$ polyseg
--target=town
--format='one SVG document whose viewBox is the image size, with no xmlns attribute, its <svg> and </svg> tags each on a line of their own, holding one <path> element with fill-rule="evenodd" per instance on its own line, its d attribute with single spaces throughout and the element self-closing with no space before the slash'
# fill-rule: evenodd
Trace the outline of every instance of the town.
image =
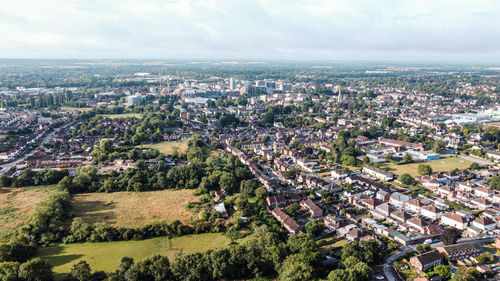
<svg viewBox="0 0 500 281">
<path fill-rule="evenodd" d="M 94 86 L 80 86 L 75 73 L 46 74 L 46 86 L 31 87 L 23 80 L 0 74 L 0 119 L 0 224 L 7 226 L 0 233 L 3 242 L 18 238 L 24 243 L 40 248 L 37 255 L 50 264 L 56 258 L 46 253 L 57 242 L 69 247 L 80 242 L 109 243 L 113 241 L 141 240 L 225 233 L 221 239 L 230 239 L 233 244 L 244 244 L 245 240 L 269 243 L 269 247 L 283 248 L 281 253 L 266 249 L 259 249 L 259 267 L 241 275 L 213 275 L 213 280 L 240 280 L 261 276 L 283 280 L 446 280 L 494 280 L 500 271 L 500 84 L 498 69 L 444 66 L 437 70 L 433 67 L 360 67 L 355 70 L 339 65 L 333 70 L 306 64 L 298 68 L 284 64 L 272 65 L 277 70 L 264 73 L 271 65 L 259 66 L 248 62 L 225 64 L 206 62 L 201 68 L 180 62 L 167 74 L 167 64 L 160 67 L 145 63 L 140 66 L 124 63 L 118 72 L 112 64 L 79 72 L 80 79 L 93 81 Z M 36 230 L 34 223 L 40 208 L 25 202 L 23 208 L 15 206 L 42 188 L 44 193 L 68 192 L 70 208 L 43 220 L 56 222 L 61 228 Z M 199 250 L 187 249 L 170 260 L 172 273 L 178 275 L 187 258 Z M 75 261 L 68 265 L 52 264 L 56 273 L 74 275 Z M 158 213 L 142 214 L 132 223 L 122 216 L 137 216 L 137 206 Z M 144 195 L 149 197 L 138 206 L 124 200 Z M 283 264 L 292 265 L 294 254 L 299 258 L 297 268 L 282 269 Z M 162 222 L 161 231 L 145 230 L 148 225 Z M 303 239 L 302 250 L 294 250 L 294 239 Z M 187 195 L 175 197 L 181 190 L 192 190 L 189 203 Z M 105 226 L 115 230 L 115 235 L 99 233 Z M 228 245 L 206 246 L 205 250 L 214 251 Z M 115 270 L 91 264 L 97 270 L 110 272 Z M 281 260 L 273 265 L 271 255 L 277 255 Z M 178 280 L 212 280 L 206 277 Z M 172 211 L 179 220 L 168 217 Z M 344 279 L 349 273 L 355 279 Z M 372 253 L 368 259 L 362 252 Z M 41 198 L 35 204 L 44 204 Z"/>
</svg>

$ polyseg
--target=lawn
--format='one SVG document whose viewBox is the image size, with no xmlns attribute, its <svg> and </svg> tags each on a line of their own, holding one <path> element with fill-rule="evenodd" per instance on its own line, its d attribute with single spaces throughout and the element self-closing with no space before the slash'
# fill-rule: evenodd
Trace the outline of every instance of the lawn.
<svg viewBox="0 0 500 281">
<path fill-rule="evenodd" d="M 125 256 L 133 258 L 136 261 L 155 255 L 161 255 L 166 256 L 172 261 L 178 253 L 187 253 L 204 252 L 211 249 L 224 248 L 230 244 L 230 239 L 222 233 L 205 233 L 207 234 L 190 235 L 173 238 L 163 237 L 137 241 L 100 242 L 96 243 L 57 244 L 49 247 L 39 249 L 37 256 L 48 261 L 54 267 L 53 269 L 59 280 L 65 273 L 69 273 L 72 265 L 84 259 L 91 267 L 93 271 L 99 271 L 114 272 L 121 258 Z"/>
<path fill-rule="evenodd" d="M 185 223 L 190 221 L 192 214 L 190 210 L 186 209 L 186 205 L 190 202 L 197 201 L 198 197 L 194 195 L 194 190 L 184 189 L 179 190 L 168 190 L 145 192 L 124 192 L 75 194 L 72 200 L 72 214 L 76 217 L 80 217 L 85 221 L 89 223 L 100 222 L 104 222 L 117 227 L 138 227 L 153 222 L 165 221 L 169 223 L 178 220 Z"/>
<path fill-rule="evenodd" d="M 0 188 L 0 241 L 7 239 L 9 234 L 13 232 L 17 228 L 22 225 L 34 209 L 35 205 L 48 195 L 54 188 L 54 186 L 38 186 L 40 187 L 12 188 Z"/>
<path fill-rule="evenodd" d="M 493 254 L 500 255 L 500 250 L 499 250 L 493 246 L 496 244 L 486 244 L 483 246 L 484 248 L 485 249 Z"/>
<path fill-rule="evenodd" d="M 72 111 L 87 112 L 92 110 L 92 108 L 90 107 L 85 107 L 81 108 L 75 107 L 66 106 L 62 106 L 60 109 L 60 110 L 65 111 Z"/>
<path fill-rule="evenodd" d="M 165 154 L 166 155 L 185 154 L 188 148 L 188 144 L 186 140 L 182 142 L 165 142 L 142 146 L 144 147 L 156 149 Z"/>
<path fill-rule="evenodd" d="M 413 176 L 419 176 L 417 169 L 419 164 L 427 164 L 431 166 L 434 172 L 444 172 L 451 171 L 455 169 L 465 169 L 470 167 L 473 162 L 456 157 L 448 157 L 450 158 L 445 158 L 426 162 L 422 163 L 415 163 L 403 165 L 399 165 L 389 164 L 389 167 L 391 167 L 391 172 L 396 173 L 394 174 L 401 175 L 407 173 Z"/>
<path fill-rule="evenodd" d="M 98 115 L 104 118 L 117 119 L 134 118 L 141 118 L 142 116 L 142 114 L 140 113 L 123 113 L 121 114 L 102 114 Z"/>
</svg>

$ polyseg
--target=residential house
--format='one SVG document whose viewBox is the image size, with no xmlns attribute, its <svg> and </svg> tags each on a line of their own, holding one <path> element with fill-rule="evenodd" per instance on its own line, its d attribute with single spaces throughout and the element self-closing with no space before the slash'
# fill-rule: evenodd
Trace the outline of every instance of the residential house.
<svg viewBox="0 0 500 281">
<path fill-rule="evenodd" d="M 416 256 L 410 258 L 410 264 L 416 268 L 422 271 L 426 271 L 429 269 L 434 268 L 434 267 L 442 264 L 443 256 L 440 252 L 439 252 L 435 250 Z"/>
<path fill-rule="evenodd" d="M 454 261 L 465 258 L 474 257 L 478 256 L 482 251 L 481 247 L 478 244 L 474 243 L 459 243 L 461 244 L 456 244 L 442 247 L 438 247 L 437 249 L 441 254 L 446 255 L 447 255 L 450 261 Z"/>
<path fill-rule="evenodd" d="M 449 226 L 462 230 L 466 229 L 468 223 L 467 222 L 464 217 L 454 212 L 450 212 L 441 216 L 441 223 L 445 225 Z"/>
</svg>

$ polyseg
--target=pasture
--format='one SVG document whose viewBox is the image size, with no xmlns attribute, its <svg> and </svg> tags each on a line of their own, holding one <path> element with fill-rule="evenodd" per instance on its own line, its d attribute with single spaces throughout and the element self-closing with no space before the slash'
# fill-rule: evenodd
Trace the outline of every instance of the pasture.
<svg viewBox="0 0 500 281">
<path fill-rule="evenodd" d="M 182 141 L 184 142 L 163 142 L 155 144 L 141 146 L 143 147 L 156 149 L 163 153 L 163 154 L 168 155 L 182 154 L 186 153 L 187 149 L 188 149 L 188 145 L 187 141 Z"/>
<path fill-rule="evenodd" d="M 84 260 L 90 265 L 93 271 L 99 271 L 114 272 L 121 258 L 125 256 L 133 258 L 136 261 L 155 255 L 160 255 L 167 256 L 172 262 L 177 254 L 187 253 L 204 252 L 208 250 L 228 247 L 231 241 L 222 233 L 205 233 L 207 234 L 188 235 L 174 238 L 162 237 L 138 241 L 124 241 L 110 242 L 88 243 L 64 244 L 60 243 L 49 247 L 39 249 L 37 256 L 48 261 L 54 267 L 53 269 L 59 279 L 69 272 L 73 264 L 78 262 Z"/>
<path fill-rule="evenodd" d="M 123 113 L 121 114 L 100 114 L 99 116 L 103 117 L 104 118 L 117 119 L 134 118 L 141 118 L 142 116 L 142 114 L 140 113 Z"/>
<path fill-rule="evenodd" d="M 90 107 L 82 107 L 82 108 L 66 106 L 63 106 L 59 109 L 62 111 L 72 111 L 87 112 L 92 110 L 94 108 Z"/>
<path fill-rule="evenodd" d="M 418 171 L 418 164 L 427 164 L 431 166 L 434 172 L 446 172 L 451 171 L 455 169 L 461 169 L 459 170 L 465 169 L 470 167 L 473 162 L 456 157 L 449 157 L 447 158 L 440 159 L 419 163 L 415 163 L 403 165 L 399 165 L 389 164 L 392 172 L 398 175 L 401 175 L 407 173 L 413 176 L 419 176 Z"/>
<path fill-rule="evenodd" d="M 29 217 L 35 206 L 37 204 L 47 196 L 54 188 L 54 186 L 41 186 L 37 187 L 9 188 L 0 188 L 0 241 L 7 239 L 10 234 L 23 224 L 25 220 Z"/>
<path fill-rule="evenodd" d="M 81 217 L 86 223 L 104 222 L 117 227 L 137 227 L 145 225 L 152 222 L 159 222 L 164 221 L 168 223 L 178 220 L 184 223 L 189 222 L 192 215 L 191 211 L 186 209 L 186 205 L 191 202 L 199 200 L 194 194 L 194 190 L 184 189 L 180 190 L 168 190 L 144 192 L 125 192 L 103 193 L 96 193 L 74 194 L 72 201 L 72 214 L 76 217 Z"/>
</svg>

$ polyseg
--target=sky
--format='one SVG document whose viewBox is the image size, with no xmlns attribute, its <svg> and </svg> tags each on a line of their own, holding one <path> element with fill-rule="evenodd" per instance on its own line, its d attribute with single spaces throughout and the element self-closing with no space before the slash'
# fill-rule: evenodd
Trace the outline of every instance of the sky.
<svg viewBox="0 0 500 281">
<path fill-rule="evenodd" d="M 500 61 L 500 0 L 313 0 L 309 1 L 289 0 L 115 0 L 0 0 L 0 58 L 111 58 L 134 59 L 189 58 L 224 59 L 251 59 L 378 60 L 461 60 Z"/>
</svg>

